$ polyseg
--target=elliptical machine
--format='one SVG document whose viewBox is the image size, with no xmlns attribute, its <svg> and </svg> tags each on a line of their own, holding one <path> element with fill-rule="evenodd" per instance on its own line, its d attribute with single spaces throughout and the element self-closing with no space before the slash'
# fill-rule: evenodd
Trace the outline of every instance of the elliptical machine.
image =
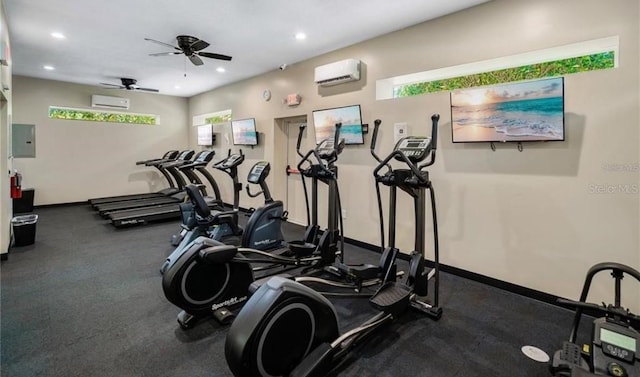
<svg viewBox="0 0 640 377">
<path fill-rule="evenodd" d="M 337 244 L 340 232 L 338 228 L 337 183 L 337 169 L 335 163 L 344 146 L 344 139 L 339 139 L 339 130 L 334 139 L 323 140 L 316 148 L 303 155 L 298 167 L 302 174 L 312 179 L 312 204 L 310 221 L 302 240 L 290 242 L 287 247 L 266 251 L 245 247 L 260 241 L 257 233 L 253 231 L 262 220 L 278 216 L 280 202 L 273 202 L 254 212 L 255 223 L 250 219 L 242 239 L 242 247 L 227 245 L 207 237 L 198 237 L 180 253 L 174 252 L 164 265 L 163 290 L 168 300 L 183 310 L 178 316 L 178 322 L 183 329 L 191 328 L 200 318 L 212 316 L 221 323 L 228 323 L 235 317 L 233 310 L 247 300 L 250 286 L 256 278 L 254 271 L 259 270 L 271 274 L 284 272 L 302 267 L 313 269 L 320 269 L 335 262 L 338 253 Z M 317 222 L 318 182 L 324 182 L 329 186 L 328 215 L 329 221 L 328 228 L 319 237 L 319 226 Z M 201 197 L 194 200 L 196 211 L 201 217 L 206 218 L 208 209 Z M 297 146 L 299 152 L 304 126 L 301 126 Z M 195 197 L 199 196 L 197 190 L 191 190 Z M 262 189 L 265 193 L 266 184 L 263 179 Z M 316 164 L 310 161 L 312 156 L 316 159 Z M 303 167 L 308 161 L 311 166 Z M 251 263 L 260 265 L 254 268 Z"/>
<path fill-rule="evenodd" d="M 621 305 L 621 281 L 624 275 L 628 275 L 640 282 L 640 272 L 630 267 L 617 263 L 601 263 L 594 266 L 588 271 L 579 301 L 559 299 L 557 303 L 575 308 L 575 314 L 569 340 L 564 342 L 562 349 L 556 351 L 549 366 L 552 375 L 566 377 L 615 376 L 616 377 L 640 377 L 640 317 L 631 313 Z M 608 270 L 614 279 L 614 304 L 604 305 L 598 305 L 586 302 L 591 283 L 595 275 Z M 605 315 L 594 320 L 589 343 L 582 345 L 577 344 L 577 335 L 582 315 L 585 309 Z"/>
<path fill-rule="evenodd" d="M 234 376 L 325 376 L 358 342 L 385 323 L 394 319 L 410 308 L 414 308 L 436 320 L 441 317 L 442 310 L 438 305 L 439 262 L 438 258 L 435 201 L 432 204 L 435 249 L 434 268 L 426 271 L 423 241 L 425 190 L 429 190 L 434 201 L 433 188 L 427 172 L 422 170 L 435 162 L 438 115 L 432 115 L 432 137 L 405 137 L 396 144 L 394 151 L 383 160 L 379 160 L 379 164 L 374 170 L 375 182 L 390 186 L 391 220 L 389 225 L 391 261 L 386 271 L 384 282 L 369 301 L 380 312 L 361 325 L 340 335 L 336 311 L 330 302 L 319 293 L 297 282 L 280 277 L 273 277 L 254 293 L 240 312 L 229 330 L 225 345 L 225 357 Z M 416 225 L 415 250 L 412 254 L 408 276 L 405 282 L 398 282 L 391 272 L 399 250 L 394 246 L 395 220 L 395 197 L 397 187 L 414 197 Z M 427 294 L 430 277 L 435 280 L 432 303 L 421 302 L 418 297 Z M 407 165 L 408 169 L 393 169 L 389 163 L 393 158 Z M 373 139 L 375 143 L 380 122 L 376 120 Z M 386 174 L 380 176 L 379 171 L 386 166 L 388 170 Z M 381 200 L 377 201 L 382 214 Z M 429 161 L 419 166 L 428 156 Z"/>
</svg>

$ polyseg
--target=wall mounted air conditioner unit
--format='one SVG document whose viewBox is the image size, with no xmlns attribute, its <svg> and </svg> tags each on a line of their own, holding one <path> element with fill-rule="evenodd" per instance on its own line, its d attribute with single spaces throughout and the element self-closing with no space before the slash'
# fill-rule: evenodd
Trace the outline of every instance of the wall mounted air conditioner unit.
<svg viewBox="0 0 640 377">
<path fill-rule="evenodd" d="M 360 79 L 360 60 L 354 59 L 348 59 L 321 66 L 315 68 L 315 83 L 321 86 L 331 86 L 341 84 L 346 82 L 355 81 Z"/>
<path fill-rule="evenodd" d="M 130 99 L 126 98 L 115 97 L 99 95 L 92 95 L 91 100 L 91 106 L 94 107 L 104 108 L 119 109 L 129 109 L 130 105 Z"/>
</svg>

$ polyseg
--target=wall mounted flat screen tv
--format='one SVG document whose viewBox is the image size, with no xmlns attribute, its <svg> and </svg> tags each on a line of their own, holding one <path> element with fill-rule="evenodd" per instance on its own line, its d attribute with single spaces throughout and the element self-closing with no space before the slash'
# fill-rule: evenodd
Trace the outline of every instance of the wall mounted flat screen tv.
<svg viewBox="0 0 640 377">
<path fill-rule="evenodd" d="M 333 138 L 335 133 L 335 124 L 340 122 L 342 125 L 340 133 L 340 137 L 345 139 L 345 144 L 364 144 L 363 136 L 361 112 L 360 104 L 350 106 L 318 110 L 313 111 L 313 117 L 315 132 L 316 144 L 327 138 Z"/>
<path fill-rule="evenodd" d="M 213 145 L 213 132 L 211 124 L 204 124 L 206 125 L 201 125 L 197 127 L 197 145 L 202 146 L 209 146 Z"/>
<path fill-rule="evenodd" d="M 531 81 L 510 83 L 484 87 L 456 90 L 451 92 L 452 138 L 453 143 L 482 142 L 564 141 L 564 87 L 563 77 Z"/>
<path fill-rule="evenodd" d="M 253 146 L 258 144 L 258 138 L 256 130 L 255 121 L 254 117 L 248 119 L 236 120 L 232 120 L 231 123 L 233 142 L 234 145 L 248 145 Z"/>
</svg>

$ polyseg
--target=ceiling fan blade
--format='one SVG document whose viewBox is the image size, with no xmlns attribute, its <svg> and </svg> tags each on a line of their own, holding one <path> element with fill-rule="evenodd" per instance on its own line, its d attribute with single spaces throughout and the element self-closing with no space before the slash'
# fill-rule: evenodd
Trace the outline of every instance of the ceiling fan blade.
<svg viewBox="0 0 640 377">
<path fill-rule="evenodd" d="M 124 86 L 110 83 L 102 83 L 101 81 L 100 85 L 110 87 L 108 88 L 123 89 L 125 88 Z"/>
<path fill-rule="evenodd" d="M 196 55 L 195 54 L 190 56 L 189 55 L 189 59 L 194 65 L 198 66 L 203 65 L 203 61 Z"/>
<path fill-rule="evenodd" d="M 161 53 L 157 53 L 149 54 L 149 56 L 162 56 L 179 55 L 184 53 L 182 52 L 165 52 Z"/>
<path fill-rule="evenodd" d="M 158 44 L 168 47 L 178 50 L 180 50 L 181 49 L 177 47 L 170 44 L 159 41 L 153 39 L 147 38 L 143 38 L 147 41 L 149 41 Z"/>
<path fill-rule="evenodd" d="M 158 89 L 146 88 L 141 87 L 137 87 L 136 89 L 135 87 L 135 90 L 151 92 L 155 92 L 156 93 L 160 91 Z"/>
<path fill-rule="evenodd" d="M 191 50 L 194 51 L 199 51 L 203 49 L 204 49 L 210 45 L 209 43 L 203 40 L 198 39 L 190 45 Z"/>
<path fill-rule="evenodd" d="M 222 60 L 229 61 L 233 58 L 230 56 L 220 54 L 204 52 L 198 52 L 197 55 L 204 57 Z"/>
</svg>

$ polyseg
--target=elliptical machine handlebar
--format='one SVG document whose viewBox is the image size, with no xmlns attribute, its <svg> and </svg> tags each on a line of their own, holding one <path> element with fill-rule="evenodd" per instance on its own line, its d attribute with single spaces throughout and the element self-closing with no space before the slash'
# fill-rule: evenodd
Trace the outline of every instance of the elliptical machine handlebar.
<svg viewBox="0 0 640 377">
<path fill-rule="evenodd" d="M 438 123 L 440 116 L 439 114 L 433 114 L 431 117 L 432 122 L 431 145 L 430 160 L 424 164 L 419 165 L 419 171 L 426 167 L 433 165 L 435 161 L 435 152 L 437 147 L 437 143 Z"/>
<path fill-rule="evenodd" d="M 382 161 L 378 155 L 375 152 L 376 143 L 379 129 L 379 127 L 382 121 L 380 119 L 376 119 L 374 122 L 374 129 L 372 137 L 372 139 L 370 147 L 370 152 L 371 154 L 378 163 L 381 163 Z M 390 164 L 386 164 L 386 165 L 387 166 L 389 173 L 392 169 Z"/>
<path fill-rule="evenodd" d="M 427 181 L 423 178 L 419 168 L 406 157 L 405 154 L 397 150 L 395 150 L 382 161 L 378 165 L 374 170 L 374 176 L 378 179 L 382 177 L 382 176 L 378 174 L 379 170 L 388 165 L 389 161 L 394 158 L 399 159 L 407 164 L 407 165 L 421 183 L 426 183 Z"/>
<path fill-rule="evenodd" d="M 306 127 L 306 124 L 301 124 L 299 127 L 299 132 L 297 140 L 296 149 L 297 154 L 302 158 L 304 158 L 304 156 L 300 151 L 301 143 L 303 134 Z"/>
<path fill-rule="evenodd" d="M 336 161 L 337 161 L 338 157 L 339 140 L 342 124 L 343 123 L 339 122 L 335 124 L 335 130 L 333 144 L 333 149 L 327 156 L 326 160 L 328 165 L 330 165 Z M 326 139 L 319 143 L 317 147 L 313 149 L 313 153 L 319 163 L 327 170 L 323 163 L 322 164 L 323 159 L 318 150 L 322 146 Z"/>
<path fill-rule="evenodd" d="M 343 123 L 339 122 L 335 124 L 334 143 L 334 148 L 337 148 L 339 141 L 342 124 Z M 337 156 L 336 154 L 336 158 L 337 160 Z"/>
<path fill-rule="evenodd" d="M 302 166 L 306 161 L 313 166 L 317 166 L 319 170 L 333 177 L 334 173 L 329 167 L 338 159 L 339 149 L 341 123 L 336 123 L 335 127 L 336 127 L 333 143 L 333 149 L 329 154 L 328 152 L 325 159 L 319 154 L 319 149 L 327 139 L 324 140 L 313 149 L 309 151 L 304 155 L 301 155 L 302 158 L 296 168 L 304 175 L 305 172 L 311 169 L 311 167 L 306 169 Z M 309 159 L 312 154 L 315 157 L 318 163 L 314 165 Z M 302 131 L 299 135 L 299 140 L 301 139 Z M 326 165 L 323 161 L 327 161 Z"/>
<path fill-rule="evenodd" d="M 405 163 L 415 176 L 419 183 L 424 184 L 428 182 L 421 173 L 422 170 L 427 167 L 432 165 L 435 161 L 435 145 L 437 141 L 437 131 L 438 121 L 440 117 L 439 114 L 433 114 L 431 118 L 432 120 L 432 134 L 428 151 L 427 153 L 430 155 L 430 160 L 426 163 L 417 165 L 404 153 L 399 150 L 400 141 L 393 152 L 389 155 L 376 166 L 373 173 L 377 180 L 383 177 L 378 172 L 385 166 L 389 169 L 388 174 L 393 170 L 389 163 L 394 158 Z M 371 152 L 374 157 L 379 160 L 374 151 L 375 146 L 374 143 L 377 136 L 378 125 L 374 123 L 374 134 L 371 148 Z"/>
</svg>

